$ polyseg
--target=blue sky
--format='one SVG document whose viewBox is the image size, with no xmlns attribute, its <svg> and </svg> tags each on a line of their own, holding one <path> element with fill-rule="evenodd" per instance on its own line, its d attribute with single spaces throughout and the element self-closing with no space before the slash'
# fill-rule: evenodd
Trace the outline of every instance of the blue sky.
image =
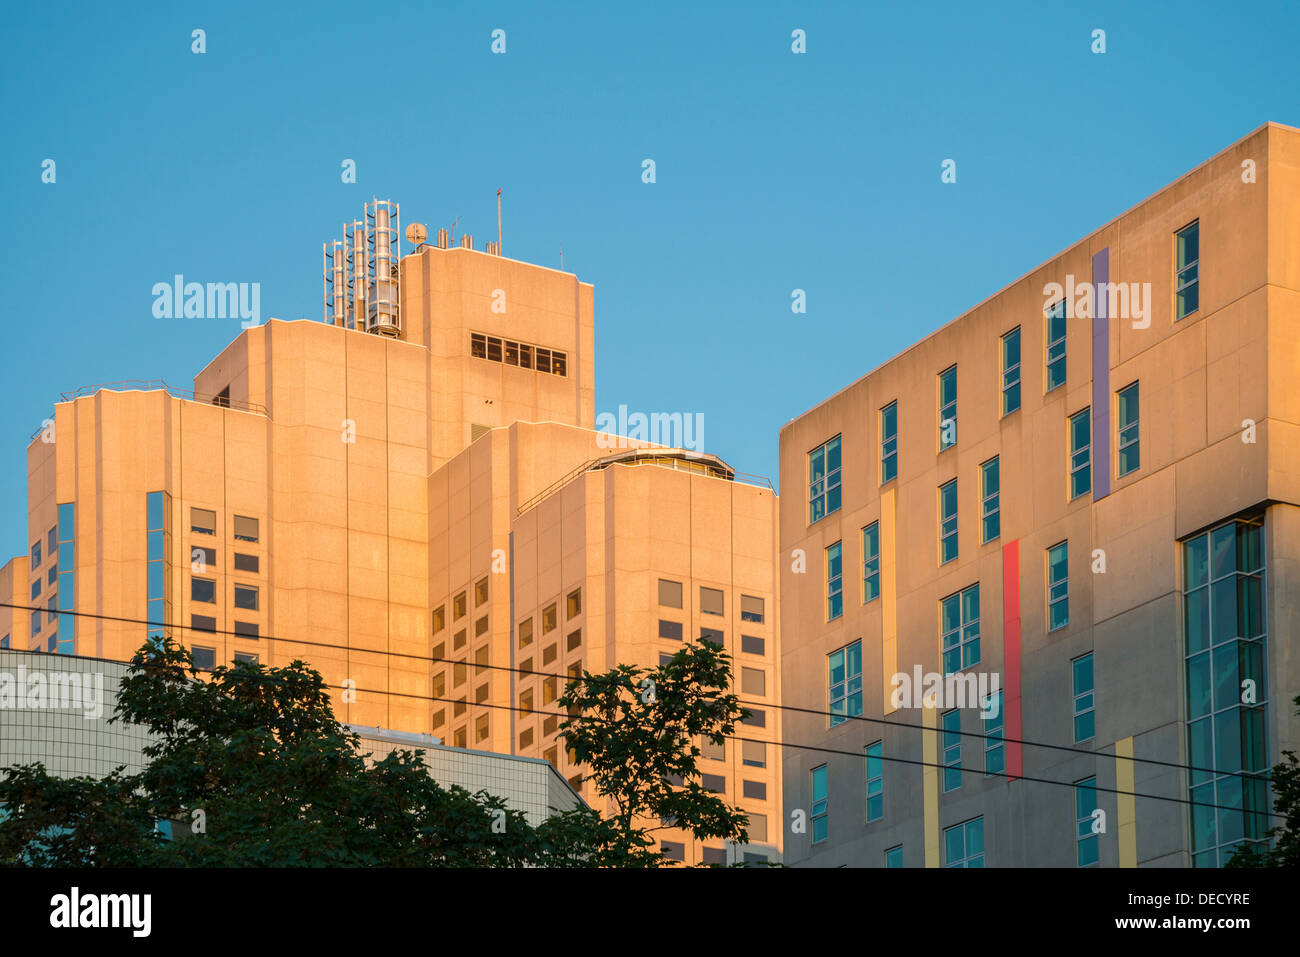
<svg viewBox="0 0 1300 957">
<path fill-rule="evenodd" d="M 807 3 L 330 3 L 226 4 L 11 4 L 0 44 L 5 230 L 5 379 L 0 390 L 0 502 L 25 500 L 25 445 L 62 391 L 105 381 L 157 377 L 187 389 L 195 373 L 239 331 L 237 320 L 156 320 L 150 287 L 179 273 L 201 281 L 261 282 L 261 316 L 320 318 L 320 246 L 373 195 L 399 200 L 404 218 L 494 236 L 496 188 L 504 189 L 506 253 L 549 266 L 559 263 L 596 287 L 597 409 L 703 412 L 705 444 L 740 470 L 776 477 L 779 426 L 1268 120 L 1300 126 L 1296 55 L 1300 16 L 1295 3 Z M 26 512 L 20 505 L 0 513 L 0 555 L 25 550 Z M 357 184 L 339 181 L 344 158 L 357 161 Z M 941 162 L 957 160 L 957 183 L 940 183 Z M 791 291 L 806 290 L 807 314 L 791 313 Z M 193 29 L 206 30 L 207 53 L 191 53 Z M 807 53 L 791 53 L 793 29 L 806 30 Z M 642 159 L 656 160 L 657 183 L 642 183 Z M 491 32 L 506 30 L 506 54 L 491 53 Z M 1106 53 L 1091 53 L 1092 30 L 1106 30 Z M 57 182 L 41 183 L 43 159 L 55 159 Z"/>
</svg>

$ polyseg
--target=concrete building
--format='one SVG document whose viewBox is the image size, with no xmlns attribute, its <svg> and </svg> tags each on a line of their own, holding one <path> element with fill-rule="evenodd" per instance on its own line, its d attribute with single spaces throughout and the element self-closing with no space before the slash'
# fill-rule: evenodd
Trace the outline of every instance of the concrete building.
<svg viewBox="0 0 1300 957">
<path fill-rule="evenodd" d="M 1271 804 L 1264 773 L 1300 741 L 1292 700 L 1300 690 L 1296 578 L 1300 560 L 1300 396 L 1291 384 L 1300 368 L 1300 131 L 1269 123 L 783 427 L 780 438 L 781 679 L 784 705 L 824 710 L 825 716 L 787 712 L 782 737 L 836 751 L 784 750 L 784 813 L 802 812 L 808 826 L 785 837 L 786 862 L 816 866 L 1221 866 L 1235 845 L 1262 838 Z"/>
<path fill-rule="evenodd" d="M 776 496 L 768 481 L 750 480 L 701 451 L 647 447 L 595 431 L 593 288 L 572 274 L 504 258 L 495 242 L 479 252 L 467 235 L 455 245 L 445 231 L 402 256 L 396 205 L 378 201 L 325 252 L 325 322 L 275 320 L 245 330 L 195 377 L 193 393 L 140 382 L 94 386 L 66 393 L 28 448 L 30 550 L 0 571 L 0 601 L 39 610 L 0 608 L 0 634 L 11 647 L 126 661 L 146 640 L 168 632 L 188 645 L 204 667 L 246 656 L 276 666 L 301 657 L 324 675 L 339 719 L 354 725 L 442 736 L 457 746 L 548 759 L 579 792 L 585 787 L 557 740 L 558 717 L 542 714 L 576 669 L 655 664 L 685 638 L 708 633 L 734 654 L 749 701 L 776 700 Z M 697 847 L 673 831 L 663 835 L 667 852 L 685 862 L 779 855 L 777 749 L 752 745 L 706 758 L 706 783 L 753 813 L 751 848 Z M 759 708 L 752 736 L 777 740 L 778 714 Z"/>
</svg>

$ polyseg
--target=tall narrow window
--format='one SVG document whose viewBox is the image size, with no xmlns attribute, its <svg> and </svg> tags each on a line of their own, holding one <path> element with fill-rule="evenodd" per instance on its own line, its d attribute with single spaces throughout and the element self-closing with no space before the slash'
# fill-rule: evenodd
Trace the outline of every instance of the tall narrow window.
<svg viewBox="0 0 1300 957">
<path fill-rule="evenodd" d="M 1099 862 L 1099 839 L 1093 828 L 1093 813 L 1097 806 L 1096 797 L 1096 776 L 1075 783 L 1074 788 L 1076 811 L 1076 863 L 1079 868 L 1095 865 Z"/>
<path fill-rule="evenodd" d="M 828 834 L 827 765 L 821 765 L 811 771 L 811 821 L 812 843 L 815 844 L 827 840 Z"/>
<path fill-rule="evenodd" d="M 976 584 L 958 593 L 948 596 L 941 601 L 941 647 L 944 673 L 949 674 L 977 664 L 980 659 L 979 603 L 979 586 Z"/>
<path fill-rule="evenodd" d="M 58 568 L 59 566 L 57 604 L 60 611 L 68 612 L 75 611 L 75 503 L 57 504 Z M 70 655 L 75 654 L 75 617 L 70 614 L 61 614 L 58 619 L 57 634 L 57 653 Z"/>
<path fill-rule="evenodd" d="M 1196 311 L 1199 306 L 1199 221 L 1195 221 L 1176 233 L 1176 321 Z"/>
<path fill-rule="evenodd" d="M 1049 308 L 1046 318 L 1046 393 L 1066 383 L 1066 303 L 1064 299 Z"/>
<path fill-rule="evenodd" d="M 980 466 L 981 485 L 981 541 L 982 545 L 1000 537 L 1000 483 L 999 458 L 996 456 Z"/>
<path fill-rule="evenodd" d="M 1139 383 L 1134 383 L 1118 393 L 1118 475 L 1123 476 L 1140 468 L 1139 421 Z"/>
<path fill-rule="evenodd" d="M 1073 701 L 1073 721 L 1074 741 L 1078 743 L 1092 738 L 1095 732 L 1094 689 L 1093 656 L 1091 652 L 1071 661 Z"/>
<path fill-rule="evenodd" d="M 1069 478 L 1071 500 L 1091 491 L 1091 477 L 1090 408 L 1086 408 L 1069 418 L 1068 424 L 1070 445 Z"/>
<path fill-rule="evenodd" d="M 897 401 L 884 406 L 880 413 L 881 457 L 881 485 L 885 484 L 897 477 L 897 455 L 898 449 L 897 426 Z"/>
<path fill-rule="evenodd" d="M 841 436 L 836 436 L 820 447 L 809 453 L 809 524 L 813 523 L 838 510 L 841 503 L 840 473 L 841 469 Z"/>
<path fill-rule="evenodd" d="M 957 502 L 957 482 L 955 478 L 939 488 L 939 565 L 944 564 L 955 559 L 958 553 Z"/>
<path fill-rule="evenodd" d="M 948 792 L 960 788 L 962 782 L 961 757 L 960 710 L 954 709 L 944 712 L 941 716 L 942 737 L 943 791 Z"/>
<path fill-rule="evenodd" d="M 866 747 L 866 822 L 872 822 L 883 818 L 883 778 L 882 741 L 876 741 Z"/>
<path fill-rule="evenodd" d="M 939 450 L 942 451 L 956 444 L 957 414 L 957 366 L 956 364 L 938 375 L 939 420 L 938 422 L 939 436 Z"/>
<path fill-rule="evenodd" d="M 842 593 L 842 543 L 838 542 L 826 548 L 827 616 L 827 620 L 831 621 L 840 617 L 842 613 L 843 598 Z"/>
<path fill-rule="evenodd" d="M 944 833 L 945 867 L 956 868 L 984 868 L 984 835 L 983 820 L 982 816 L 945 829 Z"/>
<path fill-rule="evenodd" d="M 1021 404 L 1021 363 L 1020 328 L 1016 327 L 1001 338 L 1002 364 L 1002 379 L 1001 383 L 1002 399 L 1002 415 L 1005 416 L 1019 409 Z"/>
<path fill-rule="evenodd" d="M 897 845 L 884 851 L 884 866 L 887 868 L 903 868 L 903 845 Z"/>
<path fill-rule="evenodd" d="M 1005 769 L 1005 755 L 1003 705 L 1003 694 L 1000 690 L 982 700 L 981 721 L 984 729 L 985 775 L 1001 774 Z"/>
<path fill-rule="evenodd" d="M 828 655 L 828 693 L 831 728 L 845 722 L 848 718 L 862 715 L 862 665 L 861 642 L 857 641 Z"/>
<path fill-rule="evenodd" d="M 1069 621 L 1068 599 L 1069 591 L 1068 564 L 1068 542 L 1062 542 L 1047 549 L 1048 617 L 1048 630 L 1053 631 L 1066 626 Z"/>
<path fill-rule="evenodd" d="M 862 529 L 863 579 L 863 602 L 867 603 L 879 597 L 880 593 L 880 568 L 879 535 L 878 523 L 874 522 Z"/>
</svg>

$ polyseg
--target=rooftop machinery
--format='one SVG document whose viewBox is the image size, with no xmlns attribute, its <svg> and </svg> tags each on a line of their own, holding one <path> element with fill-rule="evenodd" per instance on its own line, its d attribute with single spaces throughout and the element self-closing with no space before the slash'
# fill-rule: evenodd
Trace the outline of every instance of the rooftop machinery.
<svg viewBox="0 0 1300 957">
<path fill-rule="evenodd" d="M 394 201 L 374 199 L 364 207 L 364 218 L 344 225 L 343 239 L 323 243 L 323 298 L 325 323 L 400 339 L 401 333 L 400 259 L 401 255 L 400 206 Z"/>
</svg>

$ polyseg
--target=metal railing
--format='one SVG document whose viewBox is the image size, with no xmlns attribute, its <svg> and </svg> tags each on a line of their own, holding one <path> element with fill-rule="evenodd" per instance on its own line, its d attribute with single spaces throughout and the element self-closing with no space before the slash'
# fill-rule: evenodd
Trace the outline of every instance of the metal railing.
<svg viewBox="0 0 1300 957">
<path fill-rule="evenodd" d="M 130 379 L 84 386 L 74 390 L 61 393 L 61 400 L 71 401 L 77 398 L 88 396 L 100 391 L 162 391 L 173 397 L 258 414 L 269 417 L 269 413 L 266 407 L 260 404 L 234 400 L 214 394 L 198 393 L 181 389 L 171 386 L 162 379 Z M 221 397 L 221 402 L 214 401 Z"/>
</svg>

